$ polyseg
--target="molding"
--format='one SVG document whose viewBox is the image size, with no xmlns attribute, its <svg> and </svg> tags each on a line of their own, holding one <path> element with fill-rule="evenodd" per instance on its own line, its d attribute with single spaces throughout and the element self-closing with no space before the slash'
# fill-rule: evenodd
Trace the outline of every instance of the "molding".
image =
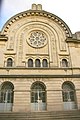
<svg viewBox="0 0 80 120">
<path fill-rule="evenodd" d="M 9 38 L 4 36 L 6 35 L 0 35 L 0 41 L 7 41 L 8 39 Z"/>
<path fill-rule="evenodd" d="M 38 67 L 40 68 L 36 67 L 31 67 L 31 68 L 23 66 L 24 67 L 20 66 L 16 66 L 18 67 L 0 67 L 0 69 L 5 70 L 3 69 L 8 70 L 15 70 L 13 69 L 17 70 L 15 69 L 20 70 L 63 70 L 65 71 L 70 70 L 80 70 L 80 67 Z"/>
<path fill-rule="evenodd" d="M 3 31 L 6 35 L 6 33 L 11 25 L 15 22 L 18 21 L 18 20 L 23 18 L 24 17 L 35 16 L 39 16 L 48 17 L 46 18 L 50 19 L 60 25 L 63 29 L 64 30 L 67 37 L 72 37 L 72 34 L 68 26 L 67 25 L 62 19 L 55 15 L 46 11 L 40 10 L 27 10 L 29 11 L 25 11 L 18 14 L 14 16 L 6 22 L 4 26 L 3 25 L 2 33 Z"/>
<path fill-rule="evenodd" d="M 13 53 L 9 52 L 7 53 L 3 53 L 6 55 L 16 55 L 16 53 L 12 52 Z M 9 51 L 11 51 L 10 49 Z"/>
<path fill-rule="evenodd" d="M 78 39 L 69 38 L 65 40 L 67 41 L 65 42 L 76 43 L 80 43 L 80 40 Z"/>
<path fill-rule="evenodd" d="M 0 75 L 0 78 L 80 78 L 80 74 L 68 75 L 44 75 L 40 74 L 42 75 Z"/>
</svg>

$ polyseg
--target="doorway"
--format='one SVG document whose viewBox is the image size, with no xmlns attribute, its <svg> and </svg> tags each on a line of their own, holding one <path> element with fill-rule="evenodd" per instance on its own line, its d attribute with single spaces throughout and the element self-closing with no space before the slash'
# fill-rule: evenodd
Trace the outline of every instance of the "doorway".
<svg viewBox="0 0 80 120">
<path fill-rule="evenodd" d="M 68 82 L 64 82 L 62 86 L 62 92 L 63 100 L 64 110 L 70 110 L 78 108 L 77 107 L 76 100 L 76 96 L 75 87 L 73 83 L 66 81 Z"/>
<path fill-rule="evenodd" d="M 13 101 L 13 91 L 14 87 L 12 83 L 10 82 L 4 82 L 1 87 L 0 94 L 0 111 L 12 111 Z"/>
<path fill-rule="evenodd" d="M 45 83 L 40 82 L 36 82 L 32 84 L 31 91 L 31 110 L 34 111 L 41 111 L 46 110 L 46 88 L 44 84 Z"/>
</svg>

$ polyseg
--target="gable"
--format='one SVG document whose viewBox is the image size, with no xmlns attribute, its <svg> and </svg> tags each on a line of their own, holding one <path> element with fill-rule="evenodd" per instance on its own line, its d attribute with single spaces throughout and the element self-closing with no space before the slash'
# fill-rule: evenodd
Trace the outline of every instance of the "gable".
<svg viewBox="0 0 80 120">
<path fill-rule="evenodd" d="M 36 58 L 44 59 L 46 58 L 51 64 L 55 64 L 50 66 L 57 66 L 58 64 L 58 54 L 63 54 L 61 53 L 62 51 L 64 55 L 65 51 L 69 56 L 66 40 L 68 37 L 72 37 L 72 34 L 69 28 L 64 21 L 55 15 L 48 12 L 44 11 L 41 9 L 32 9 L 18 14 L 12 17 L 4 26 L 1 32 L 1 34 L 4 34 L 8 39 L 5 45 L 5 59 L 7 55 L 8 56 L 11 56 L 16 59 L 16 65 L 18 66 L 22 64 L 26 64 L 24 62 L 30 58 L 31 59 L 38 59 Z"/>
</svg>

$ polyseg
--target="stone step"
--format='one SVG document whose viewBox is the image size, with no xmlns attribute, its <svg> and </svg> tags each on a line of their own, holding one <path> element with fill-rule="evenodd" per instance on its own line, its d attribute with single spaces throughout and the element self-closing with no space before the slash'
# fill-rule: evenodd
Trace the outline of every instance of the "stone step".
<svg viewBox="0 0 80 120">
<path fill-rule="evenodd" d="M 75 110 L 73 111 L 63 111 L 49 112 L 29 112 L 25 113 L 24 111 L 24 113 L 20 112 L 6 112 L 0 113 L 0 120 L 80 120 L 80 110 Z"/>
</svg>

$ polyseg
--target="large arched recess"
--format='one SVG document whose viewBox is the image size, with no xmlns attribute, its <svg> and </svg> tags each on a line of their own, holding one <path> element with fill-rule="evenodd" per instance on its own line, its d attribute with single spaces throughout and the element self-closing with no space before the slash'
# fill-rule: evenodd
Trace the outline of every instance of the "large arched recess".
<svg viewBox="0 0 80 120">
<path fill-rule="evenodd" d="M 46 87 L 44 83 L 39 81 L 37 81 L 33 83 L 31 87 L 31 110 L 34 111 L 42 111 L 47 109 L 47 107 L 46 104 L 47 106 L 46 101 L 47 101 L 46 98 Z"/>
<path fill-rule="evenodd" d="M 11 82 L 7 81 L 6 81 L 2 83 L 0 87 L 0 111 L 12 111 L 13 106 L 14 92 L 14 86 Z"/>
<path fill-rule="evenodd" d="M 70 81 L 67 81 L 63 83 L 62 86 L 62 92 L 63 102 L 64 110 L 72 110 L 77 109 L 77 105 L 76 96 L 76 92 L 74 84 Z"/>
</svg>

